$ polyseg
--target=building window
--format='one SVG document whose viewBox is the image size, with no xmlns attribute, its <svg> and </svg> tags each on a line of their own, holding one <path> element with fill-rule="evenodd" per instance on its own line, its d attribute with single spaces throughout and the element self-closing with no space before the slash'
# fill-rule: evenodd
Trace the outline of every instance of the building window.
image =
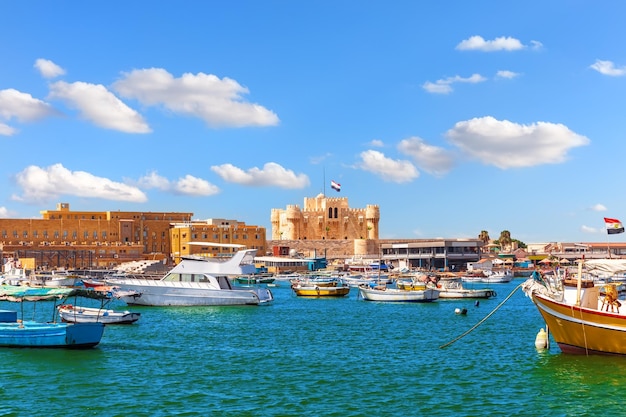
<svg viewBox="0 0 626 417">
<path fill-rule="evenodd" d="M 54 238 L 57 239 L 58 239 L 60 235 L 58 230 L 55 230 L 54 233 Z"/>
<path fill-rule="evenodd" d="M 23 231 L 23 238 L 28 238 L 28 231 Z"/>
</svg>

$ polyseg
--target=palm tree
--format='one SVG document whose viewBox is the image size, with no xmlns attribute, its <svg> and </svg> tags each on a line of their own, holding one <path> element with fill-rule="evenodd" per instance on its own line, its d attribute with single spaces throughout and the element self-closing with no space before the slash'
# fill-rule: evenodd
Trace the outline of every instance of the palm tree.
<svg viewBox="0 0 626 417">
<path fill-rule="evenodd" d="M 501 248 L 510 247 L 511 243 L 512 243 L 510 231 L 506 230 L 503 230 L 500 235 L 499 241 Z"/>
<path fill-rule="evenodd" d="M 486 245 L 489 243 L 490 239 L 488 231 L 484 230 L 482 230 L 479 235 L 478 238 L 479 239 Z"/>
</svg>

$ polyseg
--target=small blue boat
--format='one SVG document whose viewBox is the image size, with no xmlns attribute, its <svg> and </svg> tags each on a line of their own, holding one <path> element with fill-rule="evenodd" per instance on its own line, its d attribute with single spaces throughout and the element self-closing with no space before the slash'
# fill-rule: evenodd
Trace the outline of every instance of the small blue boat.
<svg viewBox="0 0 626 417">
<path fill-rule="evenodd" d="M 18 319 L 16 311 L 0 310 L 0 347 L 63 348 L 83 349 L 96 346 L 101 340 L 104 330 L 104 324 L 99 322 L 95 323 L 72 323 L 54 322 L 50 323 L 33 321 L 27 321 Z M 0 300 L 4 300 L 16 302 L 53 300 L 66 298 L 74 293 L 72 289 L 15 287 L 11 286 L 0 286 Z"/>
</svg>

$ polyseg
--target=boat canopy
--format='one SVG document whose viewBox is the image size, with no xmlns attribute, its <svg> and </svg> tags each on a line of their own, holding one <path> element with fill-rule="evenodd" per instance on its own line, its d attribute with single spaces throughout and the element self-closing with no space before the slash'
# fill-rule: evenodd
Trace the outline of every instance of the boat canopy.
<svg viewBox="0 0 626 417">
<path fill-rule="evenodd" d="M 47 300 L 62 299 L 74 296 L 97 299 L 107 299 L 111 297 L 110 293 L 99 291 L 71 288 L 53 287 L 47 288 L 37 287 L 2 285 L 0 288 L 0 301 L 11 301 L 15 302 L 30 301 L 42 301 Z"/>
<path fill-rule="evenodd" d="M 613 275 L 621 273 L 626 272 L 626 259 L 594 259 L 585 261 L 585 266 L 588 272 L 594 273 L 598 273 L 611 274 Z"/>
</svg>

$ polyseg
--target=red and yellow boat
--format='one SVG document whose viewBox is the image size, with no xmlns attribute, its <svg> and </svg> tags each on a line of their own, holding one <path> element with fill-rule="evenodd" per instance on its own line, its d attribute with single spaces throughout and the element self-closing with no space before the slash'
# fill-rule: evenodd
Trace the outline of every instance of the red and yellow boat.
<svg viewBox="0 0 626 417">
<path fill-rule="evenodd" d="M 626 305 L 622 305 L 617 296 L 616 284 L 594 284 L 593 280 L 582 280 L 582 262 L 579 263 L 578 278 L 574 280 L 550 279 L 535 272 L 522 286 L 523 290 L 535 304 L 547 325 L 548 331 L 563 353 L 626 355 Z M 624 260 L 607 259 L 588 261 L 585 264 L 587 272 L 604 271 L 608 268 L 617 268 L 621 265 L 626 267 Z M 615 269 L 615 274 L 620 271 Z"/>
<path fill-rule="evenodd" d="M 350 291 L 350 286 L 330 286 L 308 285 L 299 285 L 292 285 L 292 289 L 297 296 L 306 297 L 342 297 L 347 295 Z"/>
</svg>

